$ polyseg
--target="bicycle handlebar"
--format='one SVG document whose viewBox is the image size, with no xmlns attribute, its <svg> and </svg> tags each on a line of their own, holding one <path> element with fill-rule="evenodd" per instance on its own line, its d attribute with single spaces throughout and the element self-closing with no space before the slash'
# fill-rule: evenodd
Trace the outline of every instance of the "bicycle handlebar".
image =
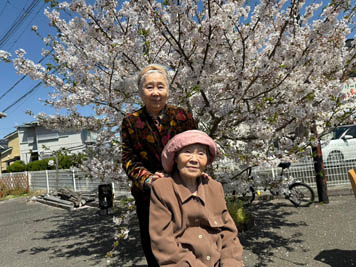
<svg viewBox="0 0 356 267">
<path fill-rule="evenodd" d="M 229 179 L 234 180 L 245 172 L 247 171 L 248 177 L 252 176 L 251 175 L 252 169 L 253 167 L 257 167 L 259 165 L 251 165 L 253 166 L 249 166 L 244 169 L 237 174 L 231 177 L 231 178 Z M 277 167 L 283 168 L 282 169 L 282 174 L 284 170 L 284 169 L 288 169 L 290 167 L 291 163 L 292 162 L 280 162 Z"/>
<path fill-rule="evenodd" d="M 251 176 L 252 168 L 257 166 L 259 165 L 253 165 L 251 166 L 250 166 L 244 169 L 237 174 L 230 178 L 232 180 L 236 179 L 238 177 L 242 174 L 247 171 L 248 173 L 249 178 Z"/>
</svg>

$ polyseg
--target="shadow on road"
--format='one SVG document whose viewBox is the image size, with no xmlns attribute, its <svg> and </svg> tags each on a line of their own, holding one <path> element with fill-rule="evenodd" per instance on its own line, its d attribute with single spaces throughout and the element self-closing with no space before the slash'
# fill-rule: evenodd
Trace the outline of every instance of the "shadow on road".
<svg viewBox="0 0 356 267">
<path fill-rule="evenodd" d="M 347 250 L 334 249 L 330 250 L 324 250 L 319 253 L 314 259 L 323 263 L 328 264 L 332 267 L 356 266 L 356 250 Z"/>
<path fill-rule="evenodd" d="M 102 216 L 98 214 L 98 209 L 94 208 L 87 208 L 65 213 L 40 219 L 36 219 L 28 223 L 45 223 L 52 226 L 46 229 L 37 230 L 34 240 L 40 240 L 45 241 L 43 246 L 35 246 L 25 250 L 18 251 L 17 254 L 28 254 L 33 255 L 45 252 L 51 258 L 58 258 L 63 257 L 76 259 L 79 261 L 86 261 L 88 266 L 103 266 L 103 262 L 106 262 L 106 254 L 111 250 L 114 240 L 115 226 L 112 219 L 113 215 L 108 215 Z M 129 260 L 132 262 L 131 266 L 135 266 L 135 260 L 139 261 L 143 256 L 139 242 L 134 238 L 129 240 L 125 240 L 121 243 L 120 247 L 113 257 L 109 259 L 110 263 L 120 267 Z M 130 236 L 135 237 L 139 237 L 139 231 L 137 226 L 131 228 Z M 138 223 L 132 222 L 134 225 Z"/>
<path fill-rule="evenodd" d="M 239 234 L 240 240 L 245 249 L 247 249 L 257 256 L 257 261 L 254 265 L 262 267 L 267 266 L 272 266 L 273 261 L 274 251 L 279 248 L 282 248 L 288 251 L 293 251 L 296 245 L 305 242 L 299 237 L 303 236 L 301 232 L 296 231 L 296 228 L 308 226 L 304 221 L 292 223 L 288 220 L 288 216 L 292 214 L 294 209 L 289 202 L 277 203 L 272 203 L 268 201 L 261 201 L 248 207 L 249 212 L 254 219 L 254 226 L 247 231 Z M 284 236 L 280 235 L 276 230 L 283 227 L 288 227 L 294 234 L 291 236 L 288 235 Z M 291 262 L 297 266 L 301 263 Z M 287 207 L 289 209 L 283 209 Z"/>
</svg>

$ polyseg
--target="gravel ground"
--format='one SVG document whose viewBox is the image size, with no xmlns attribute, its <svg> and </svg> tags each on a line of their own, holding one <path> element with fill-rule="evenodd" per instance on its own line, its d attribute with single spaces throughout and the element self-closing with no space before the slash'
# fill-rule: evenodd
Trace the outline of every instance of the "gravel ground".
<svg viewBox="0 0 356 267">
<path fill-rule="evenodd" d="M 120 247 L 109 262 L 105 257 L 106 253 L 111 249 L 115 229 L 112 220 L 112 216 L 100 216 L 96 207 L 75 210 L 71 212 L 36 202 L 28 201 L 24 198 L 0 201 L 0 267 L 20 267 L 95 266 L 146 266 L 138 238 L 137 222 L 133 220 L 131 238 L 122 242 Z M 244 247 L 244 262 L 246 267 L 259 266 L 276 266 L 280 267 L 289 266 L 324 266 L 341 267 L 356 266 L 356 198 L 348 188 L 346 194 L 339 195 L 337 191 L 329 196 L 330 203 L 323 205 L 316 203 L 307 208 L 295 208 L 286 200 L 279 199 L 267 201 L 258 201 L 249 208 L 255 219 L 254 225 L 250 230 L 240 233 L 240 239 Z"/>
</svg>

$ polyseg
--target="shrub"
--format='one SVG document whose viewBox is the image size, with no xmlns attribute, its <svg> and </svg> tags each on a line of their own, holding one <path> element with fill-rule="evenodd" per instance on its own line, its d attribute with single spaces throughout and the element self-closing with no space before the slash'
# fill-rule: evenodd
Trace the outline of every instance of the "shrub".
<svg viewBox="0 0 356 267">
<path fill-rule="evenodd" d="M 50 169 L 50 165 L 49 167 L 48 164 L 49 159 L 42 159 L 44 160 L 39 160 L 31 162 L 27 164 L 27 170 L 30 171 L 37 171 Z"/>
<path fill-rule="evenodd" d="M 14 162 L 9 166 L 7 168 L 7 172 L 21 172 L 26 171 L 26 165 L 23 161 L 19 160 Z"/>
<path fill-rule="evenodd" d="M 58 159 L 59 163 L 59 169 L 69 169 L 72 165 L 73 167 L 73 156 L 71 155 L 59 155 Z"/>
<path fill-rule="evenodd" d="M 249 220 L 249 215 L 244 207 L 244 203 L 243 201 L 236 198 L 227 198 L 226 201 L 227 207 L 230 214 L 236 225 L 239 230 L 245 230 L 247 224 Z"/>
</svg>

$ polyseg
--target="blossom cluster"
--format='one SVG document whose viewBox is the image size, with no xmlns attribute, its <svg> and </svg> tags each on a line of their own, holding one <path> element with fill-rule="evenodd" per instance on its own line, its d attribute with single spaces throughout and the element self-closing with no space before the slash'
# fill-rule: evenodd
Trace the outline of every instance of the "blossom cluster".
<svg viewBox="0 0 356 267">
<path fill-rule="evenodd" d="M 39 114 L 38 118 L 43 124 L 53 128 L 84 128 L 95 129 L 99 134 L 98 142 L 91 147 L 90 163 L 86 167 L 94 176 L 118 178 L 120 174 L 120 127 L 123 116 L 141 104 L 134 81 L 139 70 L 147 64 L 155 62 L 168 66 L 170 76 L 170 100 L 192 111 L 200 127 L 218 142 L 221 153 L 220 160 L 228 159 L 236 162 L 250 164 L 273 162 L 276 158 L 300 156 L 307 146 L 316 142 L 315 136 L 309 130 L 316 125 L 321 134 L 339 124 L 348 122 L 355 110 L 354 97 L 346 98 L 341 88 L 355 66 L 355 45 L 344 46 L 351 32 L 350 27 L 353 13 L 350 1 L 333 1 L 329 4 L 320 4 L 307 1 L 279 1 L 261 0 L 256 2 L 230 0 L 224 1 L 203 0 L 198 3 L 192 0 L 176 1 L 136 1 L 98 0 L 92 5 L 83 0 L 74 0 L 70 2 L 62 2 L 56 7 L 45 11 L 51 26 L 57 29 L 58 35 L 47 35 L 43 40 L 48 47 L 45 53 L 51 51 L 53 62 L 44 66 L 25 58 L 25 51 L 19 49 L 12 61 L 17 71 L 52 87 L 54 92 L 44 101 L 53 107 L 67 110 L 67 116 Z M 79 111 L 82 106 L 91 107 L 96 116 L 88 117 Z M 0 51 L 0 58 L 8 61 L 12 58 L 6 51 Z M 33 26 L 37 33 L 41 31 L 39 27 Z"/>
</svg>

